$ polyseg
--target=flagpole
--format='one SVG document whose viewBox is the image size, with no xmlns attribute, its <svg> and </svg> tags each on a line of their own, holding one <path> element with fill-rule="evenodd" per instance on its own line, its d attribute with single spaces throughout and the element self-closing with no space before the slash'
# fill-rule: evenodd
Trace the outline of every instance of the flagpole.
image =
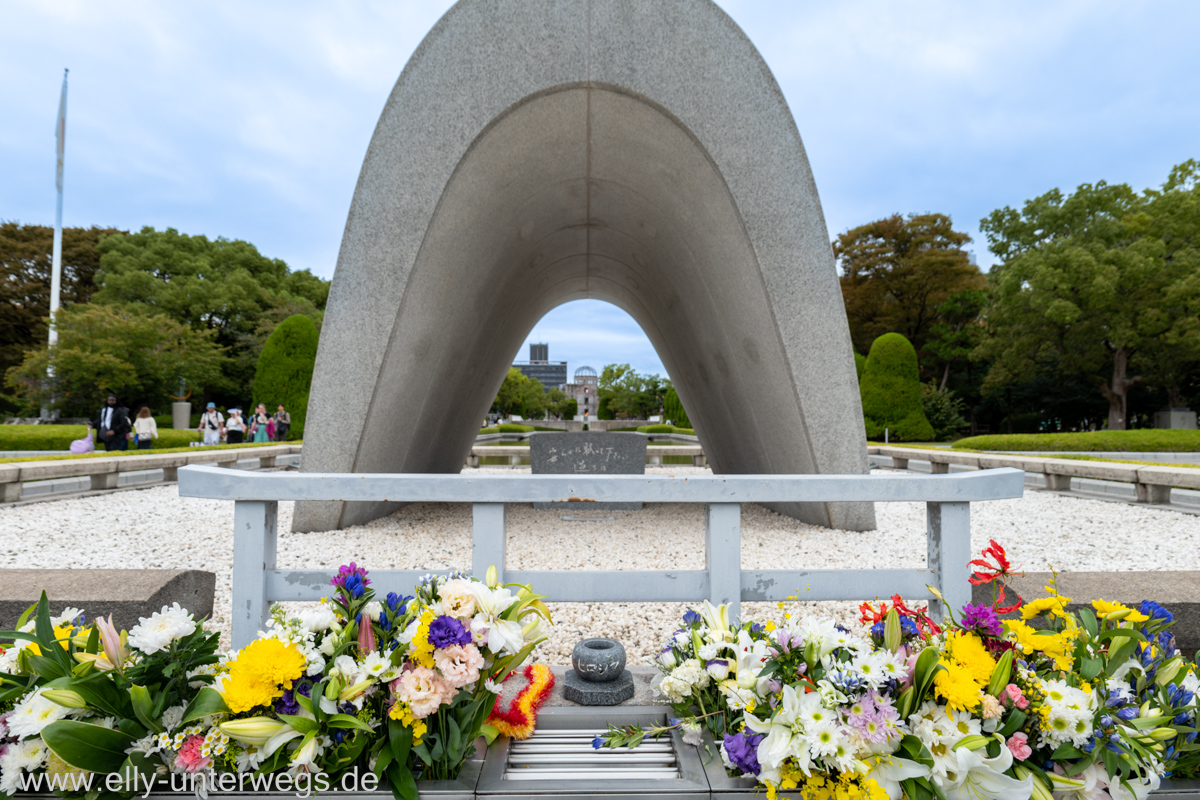
<svg viewBox="0 0 1200 800">
<path fill-rule="evenodd" d="M 49 345 L 51 349 L 57 342 L 57 334 L 55 316 L 60 304 L 61 283 L 62 231 L 63 185 L 66 115 L 68 88 L 67 80 L 69 69 L 65 69 L 56 124 L 56 214 L 53 240 L 51 286 L 51 292 L 49 302 Z M 48 378 L 53 379 L 54 375 L 53 362 L 48 366 Z M 50 416 L 49 410 L 44 408 L 41 416 L 46 417 Z"/>
</svg>

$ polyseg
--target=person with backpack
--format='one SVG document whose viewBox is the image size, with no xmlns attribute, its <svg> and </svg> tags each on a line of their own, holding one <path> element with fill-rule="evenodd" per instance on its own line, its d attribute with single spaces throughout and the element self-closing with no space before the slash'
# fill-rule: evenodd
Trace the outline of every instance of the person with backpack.
<svg viewBox="0 0 1200 800">
<path fill-rule="evenodd" d="M 291 424 L 291 419 L 290 415 L 285 409 L 284 404 L 279 404 L 277 413 L 274 416 L 275 429 L 274 436 L 274 441 L 280 442 L 284 441 Z"/>
<path fill-rule="evenodd" d="M 208 402 L 206 410 L 201 418 L 198 430 L 203 434 L 203 446 L 212 446 L 219 445 L 224 431 L 224 417 L 216 409 L 215 402 Z"/>
</svg>

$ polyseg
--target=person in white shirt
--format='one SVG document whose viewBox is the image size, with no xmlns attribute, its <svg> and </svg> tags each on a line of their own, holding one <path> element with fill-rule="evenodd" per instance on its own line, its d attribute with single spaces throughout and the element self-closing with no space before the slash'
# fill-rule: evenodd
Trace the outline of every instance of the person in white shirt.
<svg viewBox="0 0 1200 800">
<path fill-rule="evenodd" d="M 206 410 L 201 418 L 198 430 L 203 434 L 203 446 L 214 446 L 221 444 L 221 437 L 224 431 L 224 418 L 216 409 L 214 402 L 208 402 Z"/>
<path fill-rule="evenodd" d="M 246 426 L 244 420 L 242 419 L 240 409 L 235 408 L 228 411 L 230 415 L 226 425 L 227 444 L 236 444 L 243 443 Z"/>
<path fill-rule="evenodd" d="M 128 409 L 121 407 L 116 396 L 111 394 L 106 398 L 106 403 L 98 413 L 93 426 L 96 430 L 98 443 L 103 443 L 108 451 L 126 450 L 130 426 L 128 415 Z"/>
<path fill-rule="evenodd" d="M 143 406 L 139 411 L 133 425 L 137 449 L 142 450 L 149 450 L 152 446 L 152 440 L 158 438 L 158 434 L 156 422 L 152 416 L 148 407 Z"/>
</svg>

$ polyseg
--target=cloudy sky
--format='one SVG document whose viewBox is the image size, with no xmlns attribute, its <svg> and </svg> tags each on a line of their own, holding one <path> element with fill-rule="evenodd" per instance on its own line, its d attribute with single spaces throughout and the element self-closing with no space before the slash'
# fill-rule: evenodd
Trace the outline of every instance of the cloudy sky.
<svg viewBox="0 0 1200 800">
<path fill-rule="evenodd" d="M 251 241 L 264 253 L 330 278 L 362 157 L 387 95 L 415 46 L 450 4 L 445 0 L 392 0 L 388 2 L 108 2 L 104 0 L 0 1 L 0 219 L 52 225 L 54 210 L 54 121 L 63 67 L 71 68 L 64 224 L 164 228 Z M 987 213 L 1048 191 L 1101 180 L 1144 188 L 1162 183 L 1172 165 L 1200 155 L 1200 62 L 1193 39 L 1200 26 L 1200 4 L 1194 0 L 1133 3 L 1025 0 L 994 4 L 890 0 L 718 0 L 758 47 L 783 89 L 807 148 L 831 235 L 895 212 L 945 212 L 971 237 L 982 268 L 993 263 L 977 225 Z M 635 322 L 612 306 L 585 300 L 559 307 L 535 326 L 530 338 L 550 342 L 552 358 L 576 366 L 628 361 L 642 372 L 662 372 L 661 364 Z"/>
</svg>

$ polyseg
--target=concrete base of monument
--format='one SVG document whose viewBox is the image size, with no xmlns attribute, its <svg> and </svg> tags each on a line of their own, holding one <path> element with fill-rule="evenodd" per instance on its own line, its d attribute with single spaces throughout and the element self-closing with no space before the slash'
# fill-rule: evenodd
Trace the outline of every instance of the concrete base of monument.
<svg viewBox="0 0 1200 800">
<path fill-rule="evenodd" d="M 570 511 L 597 511 L 630 510 L 642 510 L 643 506 L 642 502 L 587 502 L 540 502 L 532 504 L 534 509 L 539 510 Z"/>
</svg>

